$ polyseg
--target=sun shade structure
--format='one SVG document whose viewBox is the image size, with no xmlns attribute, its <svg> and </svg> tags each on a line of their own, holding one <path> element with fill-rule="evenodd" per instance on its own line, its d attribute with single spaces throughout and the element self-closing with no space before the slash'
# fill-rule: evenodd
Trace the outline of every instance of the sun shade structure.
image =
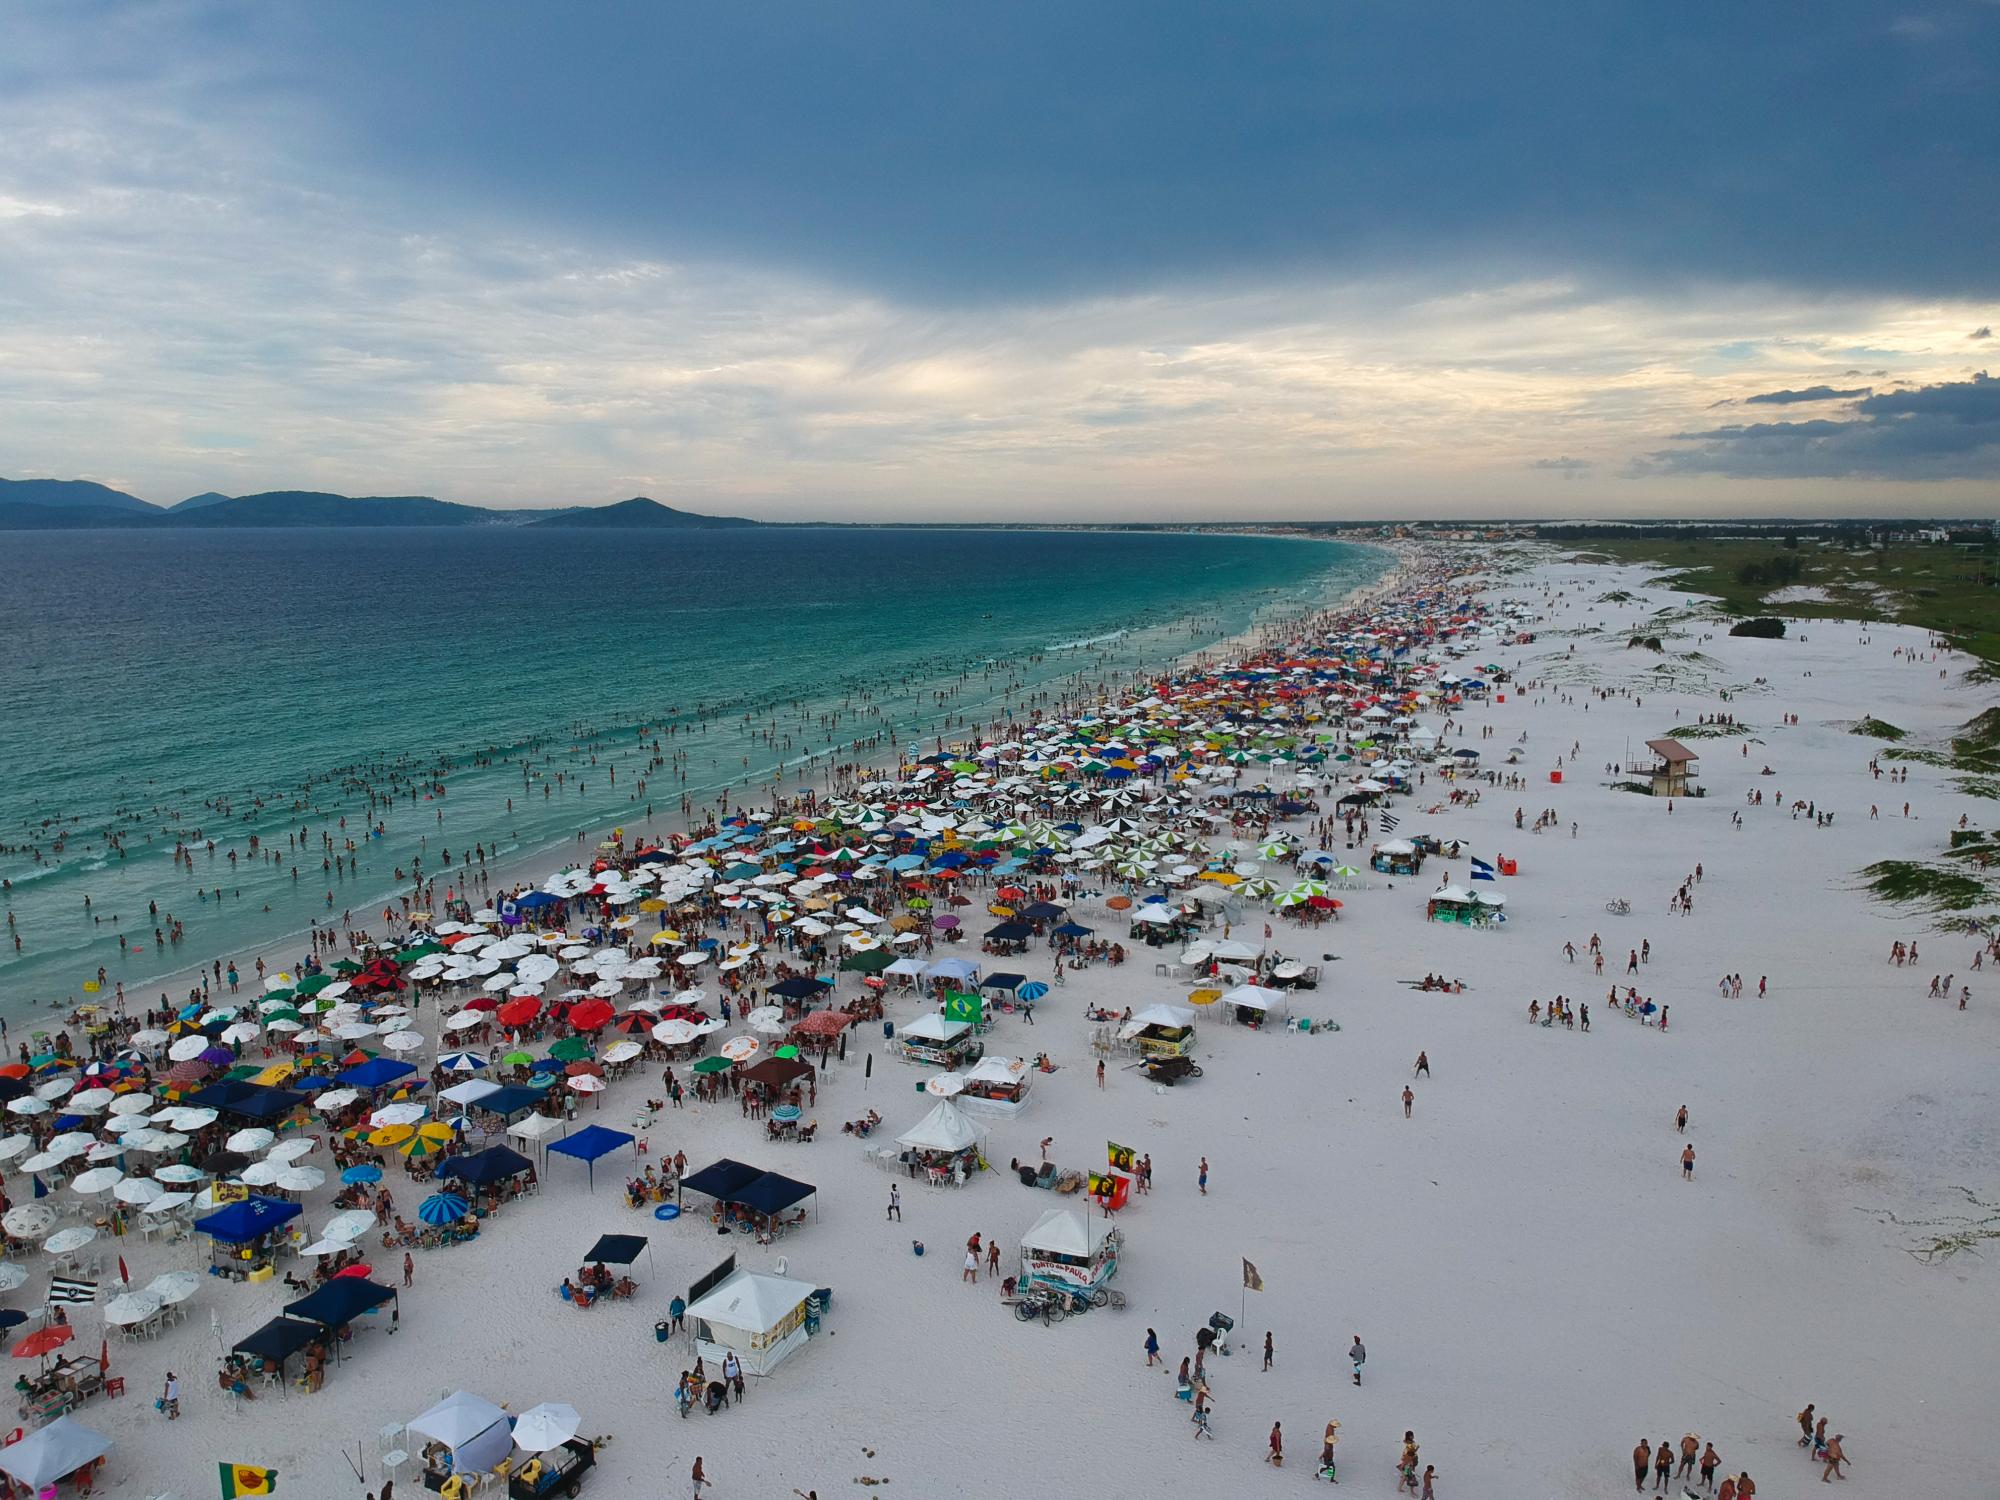
<svg viewBox="0 0 2000 1500">
<path fill-rule="evenodd" d="M 811 1185 L 776 1173 L 766 1172 L 739 1190 L 731 1201 L 768 1216 L 774 1216 L 815 1194 L 817 1190 Z"/>
<path fill-rule="evenodd" d="M 223 1243 L 236 1244 L 247 1243 L 285 1224 L 302 1212 L 302 1204 L 278 1199 L 254 1197 L 229 1205 L 194 1222 L 193 1229 Z"/>
<path fill-rule="evenodd" d="M 602 1263 L 606 1264 L 629 1265 L 650 1248 L 648 1237 L 637 1235 L 604 1234 L 583 1257 L 586 1264 Z"/>
<path fill-rule="evenodd" d="M 725 1158 L 681 1178 L 679 1186 L 682 1193 L 693 1191 L 723 1201 L 733 1201 L 737 1192 L 763 1174 L 761 1170 L 731 1159 Z"/>
<path fill-rule="evenodd" d="M 766 1376 L 804 1345 L 809 1337 L 807 1307 L 816 1294 L 811 1283 L 756 1272 L 738 1271 L 688 1306 L 686 1314 L 698 1352 L 714 1366 L 719 1366 L 727 1351 L 735 1351 L 747 1375 Z"/>
<path fill-rule="evenodd" d="M 0 1469 L 27 1488 L 35 1495 L 110 1451 L 111 1440 L 65 1415 L 30 1435 L 0 1449 Z"/>
<path fill-rule="evenodd" d="M 473 1185 L 483 1185 L 503 1180 L 532 1169 L 529 1159 L 507 1147 L 496 1145 L 478 1153 L 449 1160 L 439 1168 L 438 1177 L 454 1178 Z"/>
<path fill-rule="evenodd" d="M 348 1086 L 369 1089 L 378 1088 L 417 1072 L 414 1064 L 389 1058 L 378 1057 L 347 1069 L 336 1076 L 335 1082 Z"/>
<path fill-rule="evenodd" d="M 444 1444 L 452 1452 L 454 1472 L 468 1473 L 490 1468 L 512 1453 L 513 1441 L 506 1411 L 485 1398 L 460 1390 L 408 1422 L 408 1431 Z"/>
<path fill-rule="evenodd" d="M 591 1188 L 594 1192 L 594 1164 L 596 1160 L 621 1146 L 629 1145 L 635 1140 L 631 1134 L 596 1125 L 592 1125 L 549 1145 L 549 1153 L 567 1155 L 583 1161 L 587 1164 Z"/>
<path fill-rule="evenodd" d="M 285 1360 L 321 1336 L 325 1332 L 319 1324 L 281 1316 L 271 1320 L 257 1330 L 237 1342 L 232 1351 L 256 1356 L 273 1365 L 282 1365 Z"/>
</svg>

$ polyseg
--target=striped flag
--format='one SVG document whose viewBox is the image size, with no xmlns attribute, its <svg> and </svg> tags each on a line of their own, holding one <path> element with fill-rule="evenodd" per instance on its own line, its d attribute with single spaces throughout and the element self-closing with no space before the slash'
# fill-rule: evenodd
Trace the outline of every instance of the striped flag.
<svg viewBox="0 0 2000 1500">
<path fill-rule="evenodd" d="M 1393 832 L 1398 825 L 1399 820 L 1392 814 L 1385 812 L 1379 816 L 1379 826 L 1386 832 Z"/>
<path fill-rule="evenodd" d="M 52 1275 L 47 1303 L 91 1304 L 95 1302 L 98 1288 L 95 1282 Z"/>
<path fill-rule="evenodd" d="M 1495 879 L 1495 871 L 1493 866 L 1473 855 L 1470 859 L 1471 869 L 1471 880 L 1486 880 L 1490 881 Z"/>
</svg>

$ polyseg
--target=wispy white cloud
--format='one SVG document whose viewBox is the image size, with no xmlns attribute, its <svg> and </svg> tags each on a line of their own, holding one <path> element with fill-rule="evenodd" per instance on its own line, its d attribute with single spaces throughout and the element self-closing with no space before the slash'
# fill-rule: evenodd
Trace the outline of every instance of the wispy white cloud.
<svg viewBox="0 0 2000 1500">
<path fill-rule="evenodd" d="M 150 497 L 295 486 L 522 504 L 652 495 L 771 516 L 1247 515 L 1554 510 L 1738 502 L 1743 482 L 1653 470 L 1634 480 L 1632 462 L 1720 401 L 1786 388 L 1838 385 L 1865 359 L 1879 388 L 1965 377 L 1966 328 L 1990 319 L 1991 308 L 1707 285 L 1644 293 L 1567 277 L 1497 281 L 1466 265 L 1363 278 L 1159 287 L 1131 295 L 942 312 L 770 270 L 635 256 L 576 235 L 487 224 L 307 166 L 299 129 L 259 133 L 153 95 L 0 102 L 0 441 L 15 471 L 98 477 Z M 1758 506 L 1828 498 L 1817 489 L 1758 488 Z M 1977 496 L 1945 485 L 1924 491 L 1925 508 Z"/>
</svg>

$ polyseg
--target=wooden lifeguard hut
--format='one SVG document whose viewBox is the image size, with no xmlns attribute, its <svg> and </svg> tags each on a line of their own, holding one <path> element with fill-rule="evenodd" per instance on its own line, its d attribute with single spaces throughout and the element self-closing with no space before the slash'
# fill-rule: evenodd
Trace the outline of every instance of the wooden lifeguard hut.
<svg viewBox="0 0 2000 1500">
<path fill-rule="evenodd" d="M 1680 742 L 1670 737 L 1645 741 L 1646 748 L 1655 758 L 1649 762 L 1636 761 L 1627 766 L 1628 773 L 1646 777 L 1653 796 L 1681 797 L 1701 795 L 1701 789 L 1693 784 L 1698 774 L 1696 767 L 1698 755 Z"/>
</svg>

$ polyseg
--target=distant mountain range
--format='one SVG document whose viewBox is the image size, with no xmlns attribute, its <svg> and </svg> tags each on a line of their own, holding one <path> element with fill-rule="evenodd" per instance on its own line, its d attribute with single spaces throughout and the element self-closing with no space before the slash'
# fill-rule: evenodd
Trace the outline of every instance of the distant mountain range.
<svg viewBox="0 0 2000 1500">
<path fill-rule="evenodd" d="M 642 496 L 604 506 L 505 510 L 448 502 L 425 496 L 350 496 L 308 491 L 276 491 L 233 497 L 207 491 L 165 508 L 92 481 L 0 479 L 0 530 L 99 529 L 211 529 L 309 527 L 446 527 L 492 525 L 608 529 L 701 529 L 750 527 L 764 524 L 746 518 L 709 516 L 679 510 Z"/>
</svg>

